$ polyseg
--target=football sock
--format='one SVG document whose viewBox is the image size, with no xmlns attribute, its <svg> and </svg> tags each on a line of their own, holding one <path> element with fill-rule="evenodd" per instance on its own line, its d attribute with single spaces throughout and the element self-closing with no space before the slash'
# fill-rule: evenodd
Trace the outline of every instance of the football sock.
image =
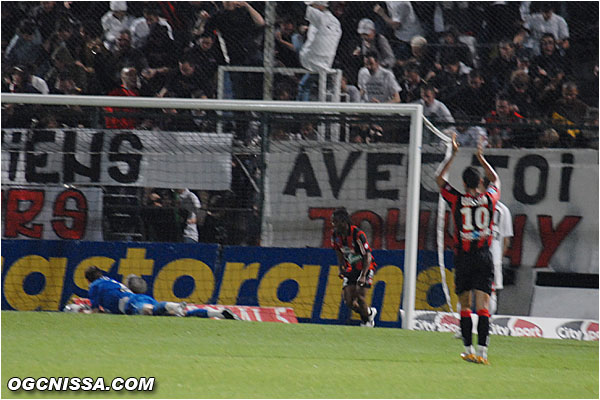
<svg viewBox="0 0 600 400">
<path fill-rule="evenodd" d="M 159 316 L 167 314 L 166 313 L 166 302 L 160 302 L 154 307 L 153 311 L 153 315 L 155 316 Z"/>
<path fill-rule="evenodd" d="M 488 309 L 481 309 L 477 311 L 479 317 L 477 331 L 478 329 L 478 346 L 487 346 L 489 337 L 489 319 L 490 315 Z"/>
<path fill-rule="evenodd" d="M 198 308 L 199 309 L 190 310 L 186 312 L 186 317 L 190 317 L 211 318 L 223 318 L 222 312 L 220 311 L 215 311 L 206 309 Z"/>
<path fill-rule="evenodd" d="M 464 346 L 469 348 L 472 344 L 472 335 L 473 323 L 471 317 L 471 312 L 468 308 L 467 310 L 461 310 L 460 313 L 461 318 L 460 321 L 460 325 L 463 341 Z"/>
<path fill-rule="evenodd" d="M 209 317 L 206 309 L 205 309 L 197 308 L 199 309 L 190 310 L 186 312 L 185 316 L 188 317 L 194 317 L 207 318 Z"/>
<path fill-rule="evenodd" d="M 485 346 L 479 345 L 477 351 L 477 355 L 482 357 L 486 359 L 487 359 L 487 346 Z"/>
<path fill-rule="evenodd" d="M 220 311 L 206 310 L 209 318 L 224 318 L 222 312 Z"/>
</svg>

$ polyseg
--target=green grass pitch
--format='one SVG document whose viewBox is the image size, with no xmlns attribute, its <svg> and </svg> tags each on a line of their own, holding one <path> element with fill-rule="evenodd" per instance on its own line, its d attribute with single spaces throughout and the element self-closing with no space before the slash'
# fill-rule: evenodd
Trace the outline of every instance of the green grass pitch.
<svg viewBox="0 0 600 400">
<path fill-rule="evenodd" d="M 2 398 L 84 398 L 95 397 L 120 398 L 455 398 L 599 398 L 599 342 L 589 342 L 492 336 L 489 354 L 490 366 L 467 363 L 460 359 L 461 343 L 450 334 L 386 329 L 301 324 L 295 325 L 206 319 L 29 312 L 1 312 Z M 156 377 L 154 392 L 10 392 L 7 388 L 8 378 L 15 377 L 104 377 L 106 383 L 115 377 Z"/>
</svg>

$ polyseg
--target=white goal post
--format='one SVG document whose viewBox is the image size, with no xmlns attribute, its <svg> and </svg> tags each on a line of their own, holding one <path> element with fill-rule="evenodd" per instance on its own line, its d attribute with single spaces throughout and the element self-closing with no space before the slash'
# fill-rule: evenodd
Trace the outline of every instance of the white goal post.
<svg viewBox="0 0 600 400">
<path fill-rule="evenodd" d="M 47 95 L 23 94 L 2 94 L 1 103 L 49 105 L 69 105 L 76 106 L 172 109 L 186 109 L 224 111 L 240 111 L 264 113 L 323 114 L 328 115 L 344 114 L 389 116 L 393 115 L 410 117 L 410 135 L 408 151 L 409 157 L 408 168 L 406 221 L 405 232 L 405 248 L 402 328 L 413 329 L 414 325 L 417 266 L 417 257 L 421 171 L 421 161 L 423 122 L 423 109 L 421 105 L 413 104 L 376 104 L 354 103 L 298 102 L 237 100 L 190 99 L 99 96 Z"/>
</svg>

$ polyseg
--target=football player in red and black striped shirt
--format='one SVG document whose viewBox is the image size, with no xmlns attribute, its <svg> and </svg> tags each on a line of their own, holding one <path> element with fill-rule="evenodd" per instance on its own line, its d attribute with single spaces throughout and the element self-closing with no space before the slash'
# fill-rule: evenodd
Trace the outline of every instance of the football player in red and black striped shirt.
<svg viewBox="0 0 600 400">
<path fill-rule="evenodd" d="M 477 158 L 484 170 L 486 176 L 491 182 L 486 191 L 480 190 L 482 179 L 479 172 L 475 167 L 467 167 L 463 172 L 462 177 L 465 190 L 464 195 L 450 185 L 444 178 L 458 150 L 458 144 L 454 133 L 452 144 L 452 155 L 441 169 L 436 177 L 442 196 L 450 206 L 454 220 L 455 270 L 455 290 L 458 296 L 461 308 L 460 315 L 460 324 L 465 350 L 460 356 L 467 361 L 487 364 L 487 349 L 489 337 L 489 302 L 494 276 L 494 266 L 489 248 L 493 237 L 492 229 L 494 208 L 500 197 L 500 182 L 496 173 L 483 156 L 483 145 L 481 139 L 478 146 Z M 475 294 L 475 305 L 478 318 L 478 346 L 476 355 L 472 343 L 471 296 L 472 290 Z"/>
<path fill-rule="evenodd" d="M 365 233 L 352 223 L 349 215 L 345 208 L 340 208 L 334 211 L 332 218 L 333 231 L 332 244 L 337 256 L 340 270 L 340 276 L 343 280 L 343 294 L 346 305 L 361 316 L 361 326 L 374 327 L 374 321 L 377 311 L 375 307 L 368 307 L 366 300 L 367 289 L 371 287 L 374 275 L 375 265 Z"/>
</svg>

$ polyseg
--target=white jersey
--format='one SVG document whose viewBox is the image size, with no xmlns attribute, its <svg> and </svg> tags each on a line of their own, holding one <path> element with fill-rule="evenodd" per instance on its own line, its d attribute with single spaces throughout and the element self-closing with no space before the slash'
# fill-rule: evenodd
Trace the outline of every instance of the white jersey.
<svg viewBox="0 0 600 400">
<path fill-rule="evenodd" d="M 420 22 L 415 13 L 410 1 L 387 1 L 386 4 L 392 21 L 401 23 L 400 25 L 394 32 L 397 39 L 409 43 L 414 36 L 423 36 L 423 31 Z"/>
<path fill-rule="evenodd" d="M 423 113 L 425 117 L 432 119 L 435 121 L 449 122 L 454 123 L 455 121 L 451 113 L 445 104 L 436 99 L 432 102 L 431 106 L 426 105 L 424 101 L 421 99 L 415 102 L 417 104 L 421 104 L 423 107 Z"/>
<path fill-rule="evenodd" d="M 494 213 L 493 236 L 490 249 L 494 266 L 494 288 L 497 290 L 503 288 L 502 261 L 503 257 L 504 238 L 514 236 L 513 230 L 512 217 L 509 209 L 502 203 L 498 201 L 495 208 Z"/>
<path fill-rule="evenodd" d="M 105 46 L 110 50 L 115 43 L 122 30 L 129 30 L 131 26 L 134 21 L 134 17 L 129 15 L 125 15 L 122 19 L 115 17 L 113 11 L 109 11 L 103 15 L 101 19 L 101 24 L 104 32 Z"/>
<path fill-rule="evenodd" d="M 139 17 L 132 22 L 130 30 L 132 38 L 132 46 L 136 48 L 142 47 L 145 43 L 146 39 L 150 32 L 150 30 L 144 17 Z M 165 26 L 167 30 L 168 35 L 171 40 L 174 40 L 174 38 L 171 27 L 167 20 L 159 16 L 158 24 Z"/>
<path fill-rule="evenodd" d="M 553 35 L 555 40 L 568 40 L 570 35 L 568 25 L 562 16 L 552 13 L 551 17 L 547 20 L 544 18 L 542 13 L 538 13 L 530 14 L 530 1 L 522 1 L 520 8 L 521 18 L 524 22 L 524 28 L 528 29 L 531 32 L 529 37 L 524 44 L 525 47 L 534 49 L 535 54 L 540 54 L 539 41 L 544 34 L 549 33 Z"/>
<path fill-rule="evenodd" d="M 402 90 L 397 82 L 393 72 L 380 66 L 374 75 L 371 75 L 369 71 L 365 66 L 359 71 L 358 78 L 358 86 L 364 93 L 364 102 L 371 102 L 372 97 L 376 99 L 381 103 L 388 102 L 394 95 Z"/>
<path fill-rule="evenodd" d="M 179 196 L 181 203 L 182 208 L 186 209 L 190 213 L 187 218 L 190 219 L 196 219 L 197 213 L 201 207 L 201 203 L 196 195 L 188 189 L 186 188 Z M 184 230 L 183 236 L 191 239 L 198 242 L 198 236 L 197 223 L 186 223 Z"/>
<path fill-rule="evenodd" d="M 307 33 L 307 38 L 299 53 L 300 61 L 303 67 L 312 71 L 330 70 L 333 63 L 342 33 L 340 22 L 329 10 L 321 11 L 308 5 L 305 17 L 310 23 Z"/>
</svg>

